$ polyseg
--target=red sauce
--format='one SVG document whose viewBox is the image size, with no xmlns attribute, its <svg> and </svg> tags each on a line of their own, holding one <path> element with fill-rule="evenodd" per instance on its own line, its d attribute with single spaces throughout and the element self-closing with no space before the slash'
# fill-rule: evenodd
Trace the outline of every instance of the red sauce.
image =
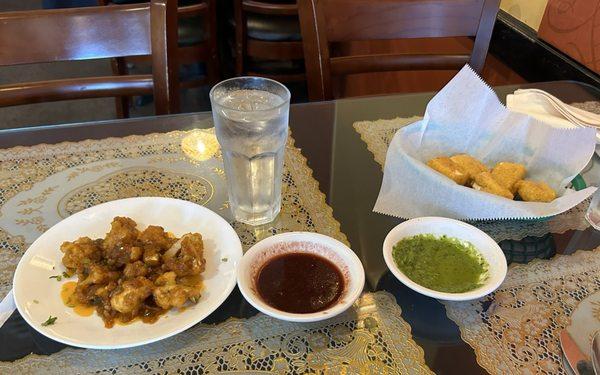
<svg viewBox="0 0 600 375">
<path fill-rule="evenodd" d="M 289 253 L 274 257 L 266 262 L 259 272 L 256 283 L 259 294 L 266 303 L 275 308 L 290 313 L 311 313 L 324 310 L 335 304 L 340 297 L 344 289 L 344 279 L 339 269 L 330 261 L 320 256 L 306 253 Z"/>
</svg>

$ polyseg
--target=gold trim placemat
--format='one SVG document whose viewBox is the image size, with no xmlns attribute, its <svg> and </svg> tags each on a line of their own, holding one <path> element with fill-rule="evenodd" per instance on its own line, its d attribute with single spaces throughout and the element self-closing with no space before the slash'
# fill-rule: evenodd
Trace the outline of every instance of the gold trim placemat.
<svg viewBox="0 0 600 375">
<path fill-rule="evenodd" d="M 157 134 L 28 147 L 19 147 L 0 151 L 0 296 L 4 296 L 11 287 L 12 276 L 19 260 L 29 244 L 51 226 L 66 217 L 85 208 L 111 200 L 137 196 L 163 196 L 184 199 L 204 205 L 228 219 L 240 237 L 245 249 L 261 239 L 274 234 L 291 231 L 310 231 L 325 234 L 348 243 L 318 187 L 318 183 L 312 176 L 312 172 L 291 137 L 287 141 L 283 176 L 281 213 L 273 223 L 255 227 L 234 221 L 228 208 L 227 191 L 222 159 L 213 128 L 207 130 L 179 131 Z"/>
<path fill-rule="evenodd" d="M 82 209 L 110 200 L 138 196 L 165 196 L 184 199 L 204 205 L 228 219 L 240 237 L 245 250 L 260 239 L 278 233 L 292 231 L 310 231 L 322 233 L 347 242 L 304 158 L 291 137 L 287 141 L 283 176 L 281 213 L 273 223 L 256 227 L 248 226 L 233 220 L 228 206 L 222 158 L 213 128 L 148 135 L 12 148 L 0 151 L 0 296 L 4 296 L 10 288 L 15 267 L 29 244 L 53 224 Z M 70 373 L 74 372 L 127 373 L 165 372 L 195 368 L 200 372 L 283 373 L 430 373 L 424 362 L 423 350 L 411 339 L 410 327 L 401 317 L 401 311 L 392 296 L 382 293 L 364 295 L 352 310 L 334 319 L 314 324 L 285 323 L 260 314 L 248 320 L 230 320 L 215 326 L 200 324 L 169 339 L 134 349 L 103 351 L 68 348 L 50 356 L 30 355 L 15 362 L 0 363 L 0 373 Z"/>
<path fill-rule="evenodd" d="M 31 355 L 11 363 L 0 363 L 0 373 L 26 374 L 31 373 L 93 373 L 98 374 L 175 373 L 308 374 L 433 374 L 425 364 L 423 350 L 412 341 L 410 326 L 401 318 L 401 311 L 393 296 L 385 292 L 363 295 L 353 307 L 345 313 L 324 322 L 304 324 L 285 322 L 261 314 L 245 320 L 232 319 L 214 326 L 200 324 L 171 338 L 137 348 L 114 350 L 86 350 L 67 348 L 51 356 Z"/>
<path fill-rule="evenodd" d="M 600 289 L 600 247 L 592 251 L 579 251 L 572 255 L 558 255 L 550 260 L 535 260 L 527 264 L 510 267 L 506 279 L 497 291 L 481 299 L 465 302 L 444 302 L 448 316 L 459 326 L 463 340 L 474 348 L 478 363 L 492 374 L 565 374 L 559 340 L 559 332 L 569 325 L 571 315 L 581 301 Z"/>
<path fill-rule="evenodd" d="M 487 233 L 498 242 L 504 240 L 520 240 L 528 236 L 540 237 L 548 233 L 564 233 L 569 230 L 584 230 L 590 226 L 584 216 L 590 201 L 586 200 L 566 212 L 549 219 L 531 220 L 475 221 L 470 223 Z M 359 134 L 376 161 L 383 168 L 389 145 L 397 130 L 422 119 L 422 117 L 416 116 L 408 118 L 399 118 L 384 120 L 354 122 L 353 127 Z M 600 113 L 600 102 L 593 102 L 575 103 L 573 105 L 591 112 Z"/>
</svg>

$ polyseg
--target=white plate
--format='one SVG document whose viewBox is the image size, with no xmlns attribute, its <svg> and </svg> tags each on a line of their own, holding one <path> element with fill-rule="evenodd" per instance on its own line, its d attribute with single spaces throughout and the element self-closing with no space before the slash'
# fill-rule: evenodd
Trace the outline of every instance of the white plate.
<svg viewBox="0 0 600 375">
<path fill-rule="evenodd" d="M 77 347 L 104 349 L 125 348 L 151 343 L 171 336 L 183 331 L 199 322 L 219 307 L 231 293 L 236 283 L 236 267 L 242 255 L 241 243 L 236 233 L 224 219 L 207 208 L 185 201 L 167 198 L 144 197 L 113 201 L 95 206 L 77 213 L 63 220 L 48 230 L 31 245 L 17 266 L 13 282 L 15 303 L 21 315 L 37 331 L 54 340 Z M 206 269 L 202 275 L 204 287 L 200 301 L 195 305 L 182 311 L 171 310 L 152 325 L 138 321 L 128 325 L 116 325 L 110 329 L 105 328 L 102 320 L 96 313 L 88 317 L 80 317 L 63 304 L 60 295 L 61 285 L 67 281 L 58 282 L 49 276 L 61 274 L 66 269 L 61 262 L 62 254 L 59 248 L 62 242 L 75 240 L 80 237 L 101 238 L 110 230 L 110 223 L 115 216 L 126 216 L 132 218 L 142 229 L 149 225 L 159 225 L 178 236 L 191 232 L 198 232 L 202 235 L 205 247 Z M 50 315 L 58 318 L 55 324 L 45 327 L 41 325 Z"/>
<path fill-rule="evenodd" d="M 249 303 L 261 312 L 279 319 L 296 322 L 314 322 L 331 318 L 347 310 L 357 299 L 363 290 L 365 279 L 364 270 L 361 262 L 357 255 L 348 247 L 336 239 L 320 234 L 308 232 L 290 232 L 272 236 L 261 241 L 254 245 L 244 254 L 238 269 L 238 286 L 242 294 Z M 313 313 L 289 313 L 272 307 L 263 301 L 255 287 L 255 281 L 262 266 L 270 259 L 275 256 L 286 253 L 299 253 L 299 252 L 319 255 L 329 260 L 337 266 L 343 275 L 345 282 L 344 290 L 336 304 L 324 310 Z"/>
<path fill-rule="evenodd" d="M 391 230 L 384 240 L 383 249 L 384 260 L 391 271 L 402 283 L 421 294 L 443 300 L 462 301 L 476 299 L 486 295 L 498 288 L 505 278 L 507 271 L 507 262 L 504 254 L 495 241 L 484 232 L 473 226 L 457 220 L 439 217 L 423 217 L 405 221 Z M 462 293 L 450 293 L 436 291 L 422 286 L 409 279 L 398 267 L 393 259 L 392 252 L 393 248 L 401 239 L 414 236 L 420 234 L 432 234 L 436 236 L 447 236 L 470 242 L 480 253 L 489 264 L 489 277 L 483 285 L 476 289 Z"/>
</svg>

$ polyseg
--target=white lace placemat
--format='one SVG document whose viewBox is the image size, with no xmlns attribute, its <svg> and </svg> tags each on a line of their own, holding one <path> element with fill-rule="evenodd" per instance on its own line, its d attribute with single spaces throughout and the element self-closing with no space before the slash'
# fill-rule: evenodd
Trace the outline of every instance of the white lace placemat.
<svg viewBox="0 0 600 375">
<path fill-rule="evenodd" d="M 508 240 L 520 240 L 528 236 L 540 237 L 548 233 L 563 233 L 569 230 L 585 230 L 590 224 L 585 220 L 584 215 L 589 203 L 588 199 L 570 210 L 564 213 L 548 219 L 530 220 L 488 221 L 469 222 L 488 234 L 497 241 Z M 360 121 L 353 124 L 354 128 L 359 134 L 376 161 L 383 168 L 388 147 L 397 130 L 423 118 L 415 116 L 408 118 L 398 118 L 386 120 L 368 121 Z M 600 113 L 600 102 L 573 103 L 574 106 L 596 113 Z"/>
<path fill-rule="evenodd" d="M 188 200 L 208 207 L 230 221 L 246 249 L 259 240 L 277 233 L 293 231 L 314 231 L 347 242 L 304 158 L 290 136 L 286 147 L 282 191 L 282 207 L 280 215 L 273 223 L 256 227 L 248 226 L 232 220 L 228 207 L 223 162 L 213 129 L 197 130 L 139 136 L 14 148 L 0 151 L 0 298 L 9 291 L 15 268 L 28 245 L 53 224 L 82 209 L 111 200 L 137 196 L 165 196 Z M 16 362 L 0 363 L 0 374 L 49 373 L 161 373 L 193 370 L 197 373 L 233 372 L 244 373 L 272 372 L 277 373 L 430 373 L 424 362 L 422 349 L 412 340 L 409 326 L 400 316 L 401 311 L 391 296 L 380 293 L 364 296 L 352 310 L 334 320 L 309 325 L 286 323 L 261 315 L 248 320 L 231 320 L 216 326 L 199 325 L 174 337 L 154 344 L 126 350 L 96 351 L 69 348 L 49 356 L 30 355 Z"/>
<path fill-rule="evenodd" d="M 425 364 L 423 351 L 412 339 L 410 327 L 401 317 L 401 310 L 392 295 L 384 292 L 363 295 L 350 311 L 324 322 L 304 324 L 285 322 L 260 314 L 247 320 L 231 319 L 215 326 L 200 324 L 171 338 L 137 348 L 116 350 L 86 350 L 67 348 L 51 356 L 31 355 L 11 363 L 0 362 L 0 374 L 28 374 L 32 373 L 57 374 L 139 374 L 174 373 L 208 374 L 217 373 L 257 374 L 416 374 L 433 374 Z"/>
<path fill-rule="evenodd" d="M 328 235 L 347 243 L 346 237 L 340 230 L 340 224 L 333 218 L 332 210 L 325 202 L 325 196 L 321 193 L 309 167 L 290 136 L 286 148 L 282 189 L 282 210 L 276 220 L 268 225 L 253 227 L 234 221 L 230 213 L 222 159 L 213 128 L 206 130 L 184 131 L 109 139 L 14 148 L 0 151 L 0 296 L 4 296 L 11 287 L 12 276 L 19 260 L 29 244 L 51 226 L 66 217 L 85 208 L 116 199 L 139 196 L 165 196 L 187 200 L 206 206 L 224 217 L 232 224 L 246 249 L 259 240 L 273 234 L 291 231 L 313 231 Z"/>
<path fill-rule="evenodd" d="M 562 364 L 562 353 L 559 341 L 559 332 L 570 324 L 570 316 L 582 300 L 600 289 L 600 247 L 592 251 L 579 251 L 572 255 L 558 255 L 550 260 L 535 260 L 527 264 L 510 267 L 506 279 L 497 291 L 479 300 L 464 302 L 444 302 L 448 316 L 459 326 L 463 340 L 474 348 L 478 363 L 492 374 L 566 374 Z"/>
</svg>

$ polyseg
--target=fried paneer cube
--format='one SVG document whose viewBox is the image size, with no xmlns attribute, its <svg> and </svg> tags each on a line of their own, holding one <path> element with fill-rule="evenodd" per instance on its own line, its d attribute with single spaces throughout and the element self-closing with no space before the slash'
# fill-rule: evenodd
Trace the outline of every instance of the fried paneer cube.
<svg viewBox="0 0 600 375">
<path fill-rule="evenodd" d="M 476 175 L 482 172 L 490 171 L 483 163 L 477 159 L 467 154 L 458 154 L 451 157 L 450 158 L 453 162 L 459 165 L 467 174 L 469 179 L 473 180 Z"/>
<path fill-rule="evenodd" d="M 491 174 L 494 179 L 502 186 L 510 191 L 513 195 L 516 191 L 516 184 L 524 178 L 526 174 L 526 169 L 524 165 L 518 163 L 506 162 L 499 162 L 492 170 Z"/>
<path fill-rule="evenodd" d="M 540 202 L 550 202 L 556 198 L 556 192 L 548 185 L 544 182 L 540 182 L 528 180 L 521 180 L 517 185 L 517 191 L 519 195 L 523 201 Z"/>
<path fill-rule="evenodd" d="M 469 177 L 466 171 L 456 163 L 448 157 L 438 157 L 430 160 L 427 163 L 428 166 L 433 169 L 451 179 L 455 182 L 460 185 L 465 185 L 468 181 Z"/>
<path fill-rule="evenodd" d="M 495 180 L 490 172 L 481 172 L 475 176 L 473 186 L 474 189 L 490 193 L 496 195 L 504 197 L 512 200 L 515 196 L 508 189 L 501 185 Z"/>
</svg>

